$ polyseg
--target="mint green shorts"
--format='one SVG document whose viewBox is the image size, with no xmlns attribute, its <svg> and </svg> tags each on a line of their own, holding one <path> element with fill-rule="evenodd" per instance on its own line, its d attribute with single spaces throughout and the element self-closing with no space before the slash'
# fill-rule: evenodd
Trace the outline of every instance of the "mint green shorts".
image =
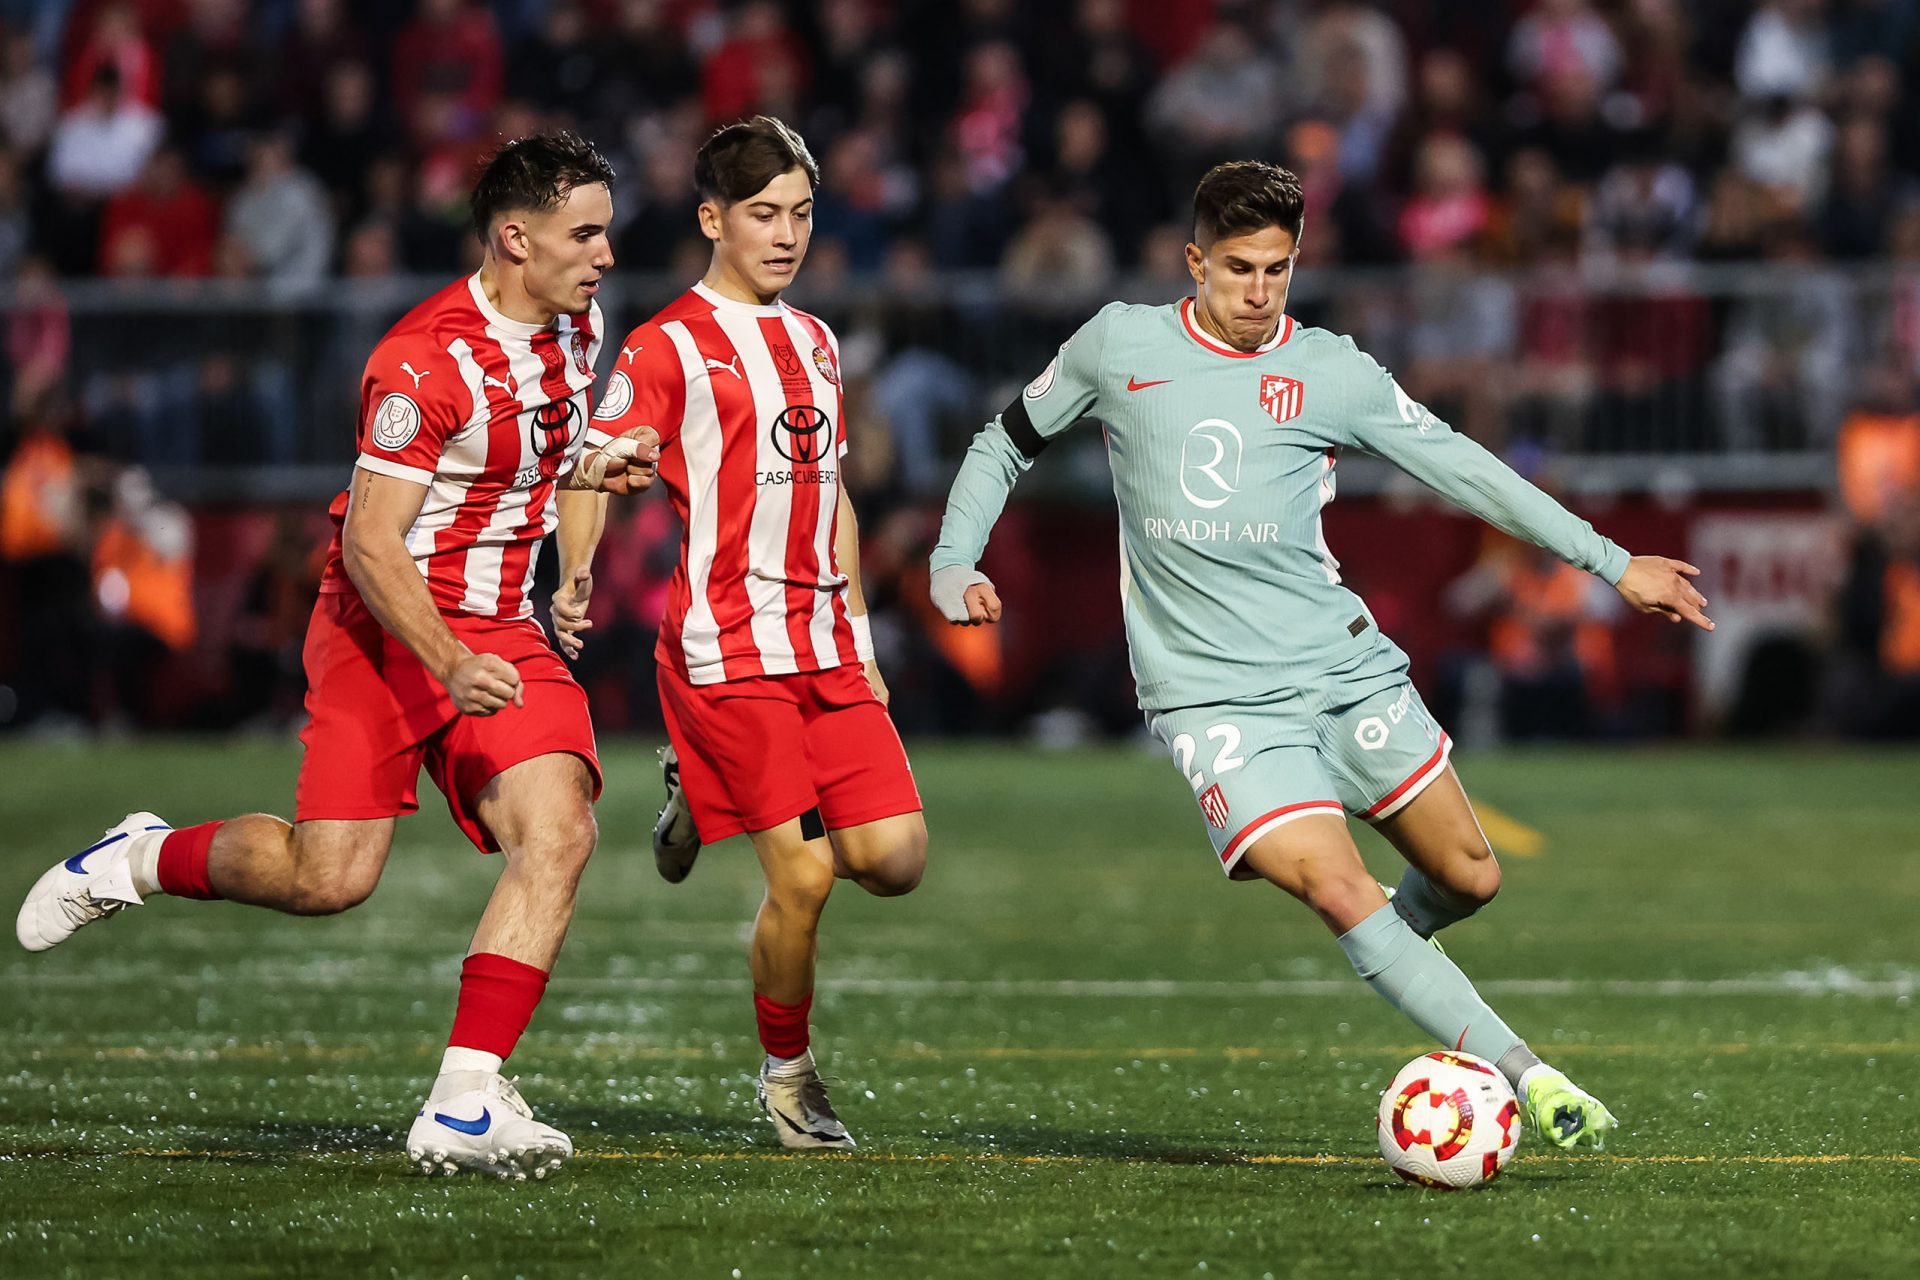
<svg viewBox="0 0 1920 1280">
<path fill-rule="evenodd" d="M 1247 847 L 1275 828 L 1310 814 L 1352 814 L 1375 821 L 1398 812 L 1444 772 L 1452 744 L 1409 681 L 1404 680 L 1339 707 L 1316 707 L 1305 696 L 1293 695 L 1262 704 L 1213 704 L 1152 713 L 1147 722 L 1188 780 L 1222 869 L 1234 879 L 1254 878 L 1240 863 Z"/>
</svg>

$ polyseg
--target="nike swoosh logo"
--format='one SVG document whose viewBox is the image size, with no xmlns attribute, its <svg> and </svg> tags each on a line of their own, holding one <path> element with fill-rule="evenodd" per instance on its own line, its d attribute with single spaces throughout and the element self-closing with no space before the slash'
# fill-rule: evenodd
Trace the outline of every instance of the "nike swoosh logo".
<svg viewBox="0 0 1920 1280">
<path fill-rule="evenodd" d="M 1127 387 L 1128 392 L 1135 392 L 1156 386 L 1171 383 L 1171 379 L 1144 381 L 1137 381 L 1130 375 Z"/>
<path fill-rule="evenodd" d="M 67 870 L 76 874 L 85 873 L 84 859 L 93 853 L 126 838 L 129 833 L 119 832 L 106 838 L 67 859 L 64 864 Z"/>
<path fill-rule="evenodd" d="M 795 1121 L 777 1108 L 770 1105 L 766 1108 L 769 1113 L 788 1126 L 793 1132 L 823 1141 L 839 1141 L 838 1136 L 819 1130 L 812 1130 Z"/>
<path fill-rule="evenodd" d="M 490 1111 L 484 1107 L 477 1120 L 465 1120 L 435 1112 L 433 1117 L 435 1121 L 451 1129 L 472 1136 L 477 1136 L 486 1132 L 490 1126 Z"/>
</svg>

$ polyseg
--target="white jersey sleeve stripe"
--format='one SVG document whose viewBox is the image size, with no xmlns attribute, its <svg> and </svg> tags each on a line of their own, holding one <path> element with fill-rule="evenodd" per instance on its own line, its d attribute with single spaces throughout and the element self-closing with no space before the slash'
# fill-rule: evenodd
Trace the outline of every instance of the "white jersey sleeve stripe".
<svg viewBox="0 0 1920 1280">
<path fill-rule="evenodd" d="M 432 486 L 436 473 L 363 453 L 356 459 L 356 466 L 370 472 L 423 485 Z"/>
</svg>

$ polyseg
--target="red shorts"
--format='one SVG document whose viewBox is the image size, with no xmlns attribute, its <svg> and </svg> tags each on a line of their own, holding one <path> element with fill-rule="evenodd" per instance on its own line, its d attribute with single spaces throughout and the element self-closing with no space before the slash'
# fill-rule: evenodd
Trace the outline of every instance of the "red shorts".
<svg viewBox="0 0 1920 1280">
<path fill-rule="evenodd" d="M 323 593 L 313 613 L 304 647 L 309 723 L 300 736 L 306 750 L 296 786 L 296 819 L 359 820 L 407 814 L 418 809 L 417 780 L 423 763 L 446 798 L 454 821 L 482 852 L 498 852 L 499 845 L 475 814 L 477 799 L 489 781 L 512 765 L 550 753 L 574 753 L 589 766 L 597 799 L 602 778 L 585 695 L 532 619 L 496 620 L 457 614 L 441 615 L 454 634 L 474 652 L 491 652 L 514 664 L 521 676 L 524 707 L 509 705 L 489 717 L 458 714 L 447 692 L 405 645 L 383 628 L 356 593 Z"/>
<path fill-rule="evenodd" d="M 751 677 L 707 685 L 692 685 L 666 664 L 659 668 L 658 683 L 666 725 L 679 760 L 681 782 L 703 845 L 743 832 L 770 829 L 817 807 L 827 829 L 840 829 L 922 809 L 922 805 L 901 740 L 883 704 L 875 697 L 860 665 L 849 664 L 818 672 Z"/>
</svg>

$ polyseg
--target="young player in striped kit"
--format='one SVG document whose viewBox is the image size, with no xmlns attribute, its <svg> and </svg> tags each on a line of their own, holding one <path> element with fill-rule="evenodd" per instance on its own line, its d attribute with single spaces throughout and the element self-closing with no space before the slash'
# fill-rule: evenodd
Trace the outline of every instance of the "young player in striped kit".
<svg viewBox="0 0 1920 1280">
<path fill-rule="evenodd" d="M 1374 989 L 1439 1041 L 1495 1061 L 1516 1087 L 1529 1125 L 1554 1145 L 1599 1144 L 1615 1121 L 1606 1107 L 1543 1063 L 1483 1001 L 1455 964 L 1424 940 L 1490 901 L 1500 873 L 1448 758 L 1451 744 L 1407 680 L 1407 656 L 1380 633 L 1364 603 L 1343 585 L 1320 526 L 1341 447 L 1357 447 L 1389 459 L 1457 504 L 1613 584 L 1634 608 L 1712 629 L 1683 562 L 1631 556 L 1422 408 L 1347 338 L 1297 325 L 1283 313 L 1305 209 L 1297 179 L 1273 165 L 1241 161 L 1210 170 L 1197 189 L 1188 262 L 1197 292 L 1175 307 L 1111 305 L 1094 316 L 972 445 L 955 482 L 932 563 L 932 599 L 955 624 L 997 623 L 1002 608 L 990 582 L 974 568 L 1014 482 L 1052 438 L 1085 416 L 1103 422 L 1120 516 L 1124 618 L 1141 708 L 1190 784 L 1222 869 L 1236 879 L 1266 878 L 1307 904 L 1335 934 L 1356 970 Z M 1347 812 L 1370 819 L 1409 862 L 1392 902 L 1368 873 L 1345 825 Z"/>
<path fill-rule="evenodd" d="M 837 340 L 824 323 L 780 300 L 808 250 L 817 167 L 801 139 L 779 121 L 765 116 L 721 129 L 699 150 L 695 171 L 701 229 L 715 248 L 705 279 L 625 338 L 588 438 L 595 445 L 642 426 L 659 432 L 659 474 L 687 530 L 657 648 L 659 689 L 672 747 L 665 758 L 669 798 L 654 836 L 657 863 L 668 881 L 684 880 L 701 845 L 743 832 L 750 836 L 768 883 L 750 947 L 756 1017 L 765 1056 L 759 1078 L 759 1101 L 787 1147 L 852 1147 L 853 1140 L 831 1107 L 811 1054 L 809 1024 L 819 919 L 836 876 L 883 897 L 909 892 L 922 878 L 927 840 L 920 802 L 874 658 L 860 585 L 858 528 L 838 471 L 847 449 Z M 598 536 L 598 522 L 569 519 L 560 528 L 563 590 L 554 617 L 563 644 L 577 651 L 585 603 L 578 589 Z"/>
<path fill-rule="evenodd" d="M 175 830 L 152 813 L 136 812 L 38 880 L 17 917 L 17 937 L 28 950 L 44 950 L 154 894 L 249 903 L 303 916 L 345 911 L 371 894 L 388 856 L 396 815 L 415 811 L 422 764 L 445 795 L 456 824 L 482 852 L 502 852 L 505 863 L 463 965 L 454 1025 L 438 1076 L 408 1133 L 408 1156 L 427 1174 L 471 1169 L 505 1178 L 545 1177 L 573 1152 L 568 1136 L 537 1121 L 501 1068 L 532 1017 L 571 919 L 576 882 L 597 840 L 592 805 L 601 781 L 585 696 L 530 616 L 531 568 L 565 491 L 632 491 L 650 484 L 651 442 L 605 440 L 583 453 L 588 395 L 602 328 L 594 293 L 610 266 L 611 169 L 587 142 L 566 133 L 514 140 L 492 158 L 471 197 L 484 265 L 414 308 L 377 345 L 364 371 L 352 485 L 331 506 L 337 529 L 304 649 L 309 691 L 294 823 L 260 813 Z"/>
</svg>

